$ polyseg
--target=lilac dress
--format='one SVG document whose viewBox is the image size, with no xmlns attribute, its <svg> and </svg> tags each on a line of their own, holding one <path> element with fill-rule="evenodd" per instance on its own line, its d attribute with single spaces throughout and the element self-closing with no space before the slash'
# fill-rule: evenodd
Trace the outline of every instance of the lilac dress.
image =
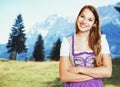
<svg viewBox="0 0 120 87">
<path fill-rule="evenodd" d="M 74 35 L 72 38 L 72 54 L 74 58 L 73 61 L 75 66 L 90 67 L 90 68 L 94 67 L 94 59 L 95 55 L 92 51 L 90 52 L 86 52 L 88 51 L 84 52 L 76 53 L 74 51 Z M 95 78 L 91 80 L 87 80 L 82 82 L 66 82 L 64 86 L 65 87 L 104 87 L 102 80 L 103 79 L 97 78 Z"/>
</svg>

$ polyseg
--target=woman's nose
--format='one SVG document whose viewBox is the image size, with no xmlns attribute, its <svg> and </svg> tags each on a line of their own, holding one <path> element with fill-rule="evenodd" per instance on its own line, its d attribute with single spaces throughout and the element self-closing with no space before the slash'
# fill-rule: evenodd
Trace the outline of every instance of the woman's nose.
<svg viewBox="0 0 120 87">
<path fill-rule="evenodd" d="M 87 20 L 85 19 L 83 19 L 83 23 L 87 23 Z"/>
</svg>

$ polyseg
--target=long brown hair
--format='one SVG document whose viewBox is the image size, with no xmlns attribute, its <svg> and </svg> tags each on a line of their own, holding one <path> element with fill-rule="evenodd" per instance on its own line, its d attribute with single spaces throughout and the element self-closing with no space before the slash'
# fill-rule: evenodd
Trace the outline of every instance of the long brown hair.
<svg viewBox="0 0 120 87">
<path fill-rule="evenodd" d="M 102 65 L 102 61 L 101 48 L 101 37 L 100 26 L 100 22 L 98 13 L 95 7 L 91 5 L 85 5 L 80 11 L 77 17 L 76 23 L 75 24 L 76 33 L 80 32 L 79 31 L 77 23 L 78 18 L 84 9 L 88 9 L 94 14 L 95 18 L 95 20 L 94 25 L 90 31 L 89 35 L 88 44 L 91 49 L 92 49 L 95 54 L 96 58 L 95 56 L 95 62 L 96 66 L 101 66 Z"/>
</svg>

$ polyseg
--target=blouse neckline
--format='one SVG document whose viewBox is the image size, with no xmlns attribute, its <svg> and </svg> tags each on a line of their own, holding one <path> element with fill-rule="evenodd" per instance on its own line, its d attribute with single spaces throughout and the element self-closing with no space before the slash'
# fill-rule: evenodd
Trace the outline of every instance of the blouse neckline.
<svg viewBox="0 0 120 87">
<path fill-rule="evenodd" d="M 74 35 L 72 35 L 72 55 L 77 56 L 77 55 L 88 54 L 93 54 L 95 53 L 91 50 L 83 51 L 77 52 L 79 51 L 75 51 L 74 46 L 75 46 L 74 41 Z"/>
</svg>

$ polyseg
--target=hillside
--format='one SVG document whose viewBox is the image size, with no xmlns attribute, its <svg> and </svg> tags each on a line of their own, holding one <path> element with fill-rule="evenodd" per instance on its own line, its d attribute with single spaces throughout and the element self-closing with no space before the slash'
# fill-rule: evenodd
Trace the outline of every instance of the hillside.
<svg viewBox="0 0 120 87">
<path fill-rule="evenodd" d="M 16 61 L 12 61 L 4 60 L 0 58 L 0 87 L 63 87 L 63 83 L 60 82 L 59 77 L 59 62 L 52 61 L 42 62 L 30 62 Z M 119 80 L 120 76 L 120 65 L 114 65 L 113 68 L 113 73 L 112 77 L 108 79 L 104 79 L 103 82 L 104 80 L 105 87 L 120 87 L 120 78 Z"/>
</svg>

